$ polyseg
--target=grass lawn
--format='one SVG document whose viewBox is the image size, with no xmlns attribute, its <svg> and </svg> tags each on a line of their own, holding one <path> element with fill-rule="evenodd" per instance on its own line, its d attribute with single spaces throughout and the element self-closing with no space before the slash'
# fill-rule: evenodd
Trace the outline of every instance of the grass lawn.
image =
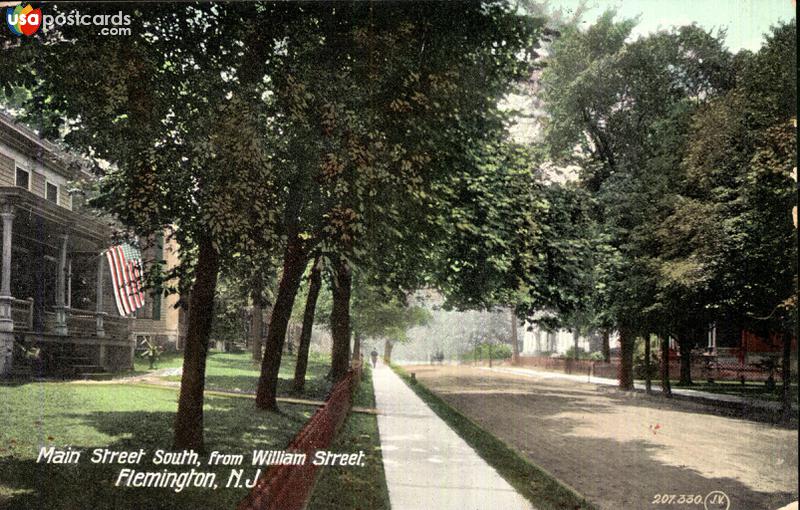
<svg viewBox="0 0 800 510">
<path fill-rule="evenodd" d="M 171 471 L 182 472 L 192 469 L 217 473 L 218 489 L 187 488 L 178 493 L 169 488 L 126 488 L 113 485 L 121 468 L 127 467 L 141 471 L 161 472 L 166 466 L 154 466 L 150 460 L 156 449 L 170 450 L 172 440 L 172 427 L 177 405 L 177 392 L 168 388 L 152 388 L 114 383 L 78 384 L 59 382 L 31 382 L 20 384 L 0 385 L 0 509 L 108 509 L 121 510 L 233 508 L 249 489 L 224 487 L 231 467 L 206 466 L 206 457 L 201 456 L 201 466 L 170 466 Z M 206 450 L 245 455 L 245 479 L 256 473 L 248 467 L 253 449 L 282 449 L 317 408 L 299 405 L 282 405 L 280 413 L 261 413 L 254 410 L 252 398 L 206 395 L 204 415 Z M 207 388 L 255 390 L 259 367 L 251 362 L 248 354 L 213 353 L 208 359 Z M 139 465 L 95 464 L 89 462 L 92 449 L 104 447 L 117 451 L 136 451 L 143 447 L 148 453 Z M 79 464 L 49 464 L 36 462 L 40 447 L 62 447 L 83 451 Z M 324 398 L 328 386 L 323 377 L 328 368 L 324 358 L 315 357 L 309 365 L 308 398 Z M 295 358 L 284 356 L 279 393 L 288 394 Z M 181 366 L 180 355 L 160 360 L 157 369 Z M 147 372 L 147 361 L 143 360 L 144 366 L 136 366 Z"/>
<path fill-rule="evenodd" d="M 254 363 L 249 352 L 234 353 L 212 352 L 208 356 L 206 368 L 206 389 L 248 392 L 255 392 L 260 372 L 260 363 Z M 330 367 L 329 357 L 310 352 L 304 392 L 300 395 L 294 393 L 292 387 L 296 360 L 296 356 L 283 354 L 278 384 L 278 395 L 283 396 L 301 396 L 309 399 L 324 400 L 330 388 L 330 382 L 324 378 Z M 162 358 L 155 369 L 182 367 L 182 354 L 172 355 Z M 148 367 L 148 363 L 146 359 L 136 358 L 136 369 Z M 181 376 L 166 376 L 161 379 L 180 382 Z"/>
<path fill-rule="evenodd" d="M 709 383 L 706 381 L 697 381 L 692 385 L 682 385 L 677 381 L 671 381 L 672 388 L 682 388 L 713 393 L 740 396 L 749 398 L 773 401 L 781 401 L 783 388 L 782 382 L 778 379 L 775 390 L 768 391 L 764 382 L 746 382 L 744 386 L 738 381 L 717 381 L 713 383 Z M 797 383 L 792 383 L 790 389 L 791 394 L 793 399 L 796 399 L 798 387 Z"/>
<path fill-rule="evenodd" d="M 363 450 L 365 454 L 365 467 L 330 467 L 322 468 L 309 505 L 309 510 L 357 509 L 380 510 L 390 508 L 388 492 L 383 466 L 377 422 L 377 416 L 369 414 L 351 413 L 331 448 L 333 452 L 353 453 Z M 365 368 L 361 383 L 354 398 L 354 406 L 374 407 L 375 403 L 370 368 Z"/>
<path fill-rule="evenodd" d="M 510 447 L 451 406 L 419 382 L 412 382 L 410 376 L 402 368 L 392 365 L 395 371 L 417 395 L 488 463 L 511 485 L 537 508 L 541 510 L 556 509 L 595 509 L 593 505 L 561 483 L 550 474 L 526 460 Z"/>
<path fill-rule="evenodd" d="M 143 374 L 155 370 L 170 368 L 177 368 L 182 367 L 183 361 L 183 352 L 166 352 L 161 354 L 158 360 L 156 361 L 153 369 L 149 369 L 149 360 L 146 358 L 141 356 L 137 353 L 134 359 L 134 374 Z M 125 375 L 131 375 L 129 373 Z"/>
</svg>

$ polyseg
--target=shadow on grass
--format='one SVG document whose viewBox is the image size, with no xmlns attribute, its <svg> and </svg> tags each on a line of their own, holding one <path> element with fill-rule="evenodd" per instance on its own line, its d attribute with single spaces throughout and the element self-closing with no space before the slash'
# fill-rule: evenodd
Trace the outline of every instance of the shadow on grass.
<svg viewBox="0 0 800 510">
<path fill-rule="evenodd" d="M 78 464 L 39 464 L 31 457 L 8 456 L 0 458 L 0 509 L 112 509 L 133 510 L 167 508 L 173 509 L 232 508 L 247 492 L 247 488 L 224 488 L 231 468 L 242 467 L 248 477 L 256 471 L 249 466 L 253 449 L 282 449 L 313 412 L 311 407 L 289 406 L 280 413 L 254 413 L 251 401 L 233 398 L 210 397 L 205 400 L 205 438 L 207 451 L 244 454 L 244 465 L 229 467 L 207 465 L 207 456 L 201 455 L 201 467 L 152 465 L 152 455 L 157 449 L 170 450 L 174 411 L 97 411 L 84 414 L 63 412 L 64 419 L 78 421 L 80 426 L 91 427 L 94 431 L 116 438 L 113 442 L 78 448 L 83 452 Z M 178 492 L 170 488 L 130 488 L 114 485 L 121 468 L 129 468 L 141 471 L 161 472 L 165 469 L 181 473 L 193 469 L 215 473 L 219 489 L 188 488 Z M 147 451 L 144 461 L 137 465 L 95 464 L 90 462 L 92 448 L 107 448 L 114 451 L 134 451 L 142 448 Z"/>
<path fill-rule="evenodd" d="M 260 370 L 260 363 L 256 363 L 247 356 L 235 355 L 221 353 L 213 355 L 209 359 L 205 385 L 209 389 L 214 389 L 252 393 L 256 392 Z M 282 358 L 282 363 L 277 388 L 277 395 L 284 397 L 300 397 L 315 400 L 323 400 L 327 395 L 332 385 L 325 377 L 329 369 L 328 359 L 317 356 L 310 356 L 306 376 L 304 392 L 294 392 L 293 381 L 296 356 L 284 354 Z"/>
<path fill-rule="evenodd" d="M 306 380 L 303 393 L 294 391 L 293 382 L 291 379 L 280 378 L 277 385 L 277 395 L 280 397 L 299 397 L 314 400 L 324 400 L 328 394 L 332 386 L 330 382 L 324 379 L 312 379 Z M 231 391 L 252 394 L 256 393 L 258 379 L 248 376 L 231 376 L 216 375 L 216 376 L 206 376 L 206 390 Z"/>
</svg>

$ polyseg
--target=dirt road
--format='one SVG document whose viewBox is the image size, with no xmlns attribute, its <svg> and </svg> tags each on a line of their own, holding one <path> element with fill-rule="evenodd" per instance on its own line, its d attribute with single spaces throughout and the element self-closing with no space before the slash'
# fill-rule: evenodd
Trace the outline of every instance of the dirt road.
<svg viewBox="0 0 800 510">
<path fill-rule="evenodd" d="M 656 508 L 675 509 L 725 509 L 725 497 L 708 494 L 722 491 L 730 500 L 729 510 L 776 509 L 797 499 L 798 471 L 797 431 L 713 414 L 707 406 L 690 402 L 672 402 L 639 394 L 629 395 L 612 388 L 543 377 L 529 377 L 465 367 L 413 366 L 406 369 L 415 373 L 418 379 L 452 405 L 602 508 L 611 510 Z M 690 504 L 679 504 L 688 497 Z"/>
</svg>

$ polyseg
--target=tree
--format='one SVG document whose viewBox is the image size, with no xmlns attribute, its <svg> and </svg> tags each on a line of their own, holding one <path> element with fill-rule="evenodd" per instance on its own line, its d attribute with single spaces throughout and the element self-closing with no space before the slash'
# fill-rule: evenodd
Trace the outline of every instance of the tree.
<svg viewBox="0 0 800 510">
<path fill-rule="evenodd" d="M 2 86 L 25 86 L 32 95 L 24 107 L 44 136 L 62 137 L 71 148 L 102 162 L 101 195 L 95 202 L 135 233 L 146 237 L 170 224 L 181 249 L 180 275 L 185 286 L 191 283 L 191 301 L 179 405 L 175 423 L 175 448 L 203 448 L 203 394 L 205 365 L 218 272 L 233 254 L 266 251 L 276 242 L 275 208 L 282 204 L 278 182 L 282 174 L 271 172 L 269 132 L 264 130 L 268 107 L 267 50 L 273 51 L 284 37 L 283 24 L 274 20 L 292 17 L 293 6 L 260 4 L 254 9 L 233 5 L 188 5 L 174 6 L 150 6 L 145 13 L 134 6 L 124 8 L 140 29 L 124 39 L 104 37 L 78 27 L 63 26 L 38 35 L 34 41 L 2 43 L 10 72 L 3 73 Z M 98 14 L 108 12 L 108 7 L 92 6 L 85 9 Z M 83 62 L 81 73 L 74 73 L 74 62 Z"/>
<path fill-rule="evenodd" d="M 332 306 L 330 320 L 330 327 L 332 339 L 332 348 L 330 378 L 334 381 L 340 380 L 347 372 L 350 360 L 351 316 L 350 306 L 351 300 L 352 270 L 349 263 L 339 258 L 335 263 L 332 279 L 331 289 L 332 297 Z"/>
<path fill-rule="evenodd" d="M 303 6 L 306 16 L 291 28 L 295 36 L 286 40 L 286 53 L 276 78 L 276 99 L 285 115 L 284 133 L 289 148 L 304 147 L 284 155 L 290 166 L 298 169 L 284 216 L 287 248 L 282 279 L 276 299 L 256 400 L 258 407 L 273 410 L 284 330 L 306 261 L 313 250 L 329 260 L 334 279 L 336 320 L 332 338 L 338 352 L 349 352 L 347 275 L 370 254 L 368 236 L 388 233 L 394 239 L 412 239 L 416 233 L 403 226 L 401 235 L 389 232 L 406 211 L 427 211 L 437 180 L 472 162 L 463 158 L 467 148 L 504 130 L 496 103 L 516 77 L 524 75 L 528 65 L 523 53 L 532 45 L 536 26 L 532 21 L 513 13 L 504 2 L 487 2 L 483 4 L 398 4 L 389 9 L 373 10 L 371 5 L 358 3 L 341 6 Z M 343 356 L 334 356 L 334 375 L 343 375 Z"/>
<path fill-rule="evenodd" d="M 302 392 L 304 388 L 312 331 L 315 319 L 315 314 L 317 303 L 322 285 L 322 262 L 321 257 L 317 256 L 311 266 L 308 281 L 308 287 L 305 306 L 302 321 L 302 326 L 298 348 L 297 358 L 294 377 L 294 390 L 297 392 Z"/>
<path fill-rule="evenodd" d="M 743 52 L 737 55 L 734 65 L 736 84 L 728 93 L 712 101 L 693 117 L 690 146 L 685 161 L 689 182 L 685 202 L 707 211 L 699 221 L 712 225 L 718 236 L 699 238 L 686 258 L 714 250 L 720 255 L 715 267 L 720 298 L 716 304 L 716 315 L 722 318 L 735 317 L 738 325 L 768 337 L 774 332 L 782 332 L 784 352 L 784 412 L 790 413 L 789 377 L 791 342 L 797 319 L 797 239 L 790 212 L 796 201 L 796 185 L 790 176 L 796 165 L 796 24 L 792 22 L 775 27 L 758 53 Z"/>
<path fill-rule="evenodd" d="M 447 298 L 446 306 L 461 309 L 491 310 L 498 306 L 511 306 L 515 321 L 524 316 L 554 328 L 566 316 L 576 317 L 581 302 L 588 293 L 583 289 L 588 243 L 583 231 L 586 227 L 586 208 L 581 191 L 567 185 L 547 184 L 542 174 L 542 153 L 512 144 L 502 144 L 483 151 L 475 151 L 480 163 L 472 174 L 458 175 L 450 185 L 450 196 L 444 202 L 440 222 L 447 231 L 446 242 L 431 251 L 435 254 L 435 282 Z"/>
<path fill-rule="evenodd" d="M 247 289 L 242 289 L 233 282 L 223 277 L 219 279 L 214 298 L 214 314 L 210 336 L 212 340 L 227 342 L 236 342 L 246 337 L 248 327 L 247 300 Z"/>
<path fill-rule="evenodd" d="M 392 347 L 398 342 L 404 342 L 408 340 L 407 331 L 411 328 L 427 324 L 431 318 L 430 313 L 424 308 L 416 304 L 407 302 L 405 297 L 394 295 L 387 295 L 377 288 L 361 284 L 361 280 L 357 279 L 357 284 L 354 288 L 352 308 L 352 317 L 353 335 L 358 338 L 380 340 L 384 340 L 384 359 L 388 365 L 391 360 Z"/>
<path fill-rule="evenodd" d="M 614 264 L 604 271 L 608 314 L 620 332 L 621 356 L 620 387 L 632 389 L 633 340 L 637 336 L 647 336 L 658 327 L 659 310 L 663 305 L 658 300 L 659 265 L 654 261 L 657 255 L 651 233 L 669 208 L 659 206 L 675 194 L 668 191 L 681 179 L 675 167 L 666 175 L 654 171 L 654 166 L 664 163 L 657 157 L 665 151 L 658 133 L 673 125 L 670 120 L 683 115 L 730 85 L 729 57 L 718 38 L 693 26 L 656 34 L 628 43 L 624 42 L 635 24 L 631 21 L 614 22 L 614 12 L 608 12 L 584 32 L 569 26 L 553 44 L 554 55 L 543 75 L 545 103 L 547 112 L 546 140 L 556 161 L 579 165 L 583 185 L 597 197 L 595 216 L 601 219 L 603 233 L 613 251 Z M 682 310 L 692 310 L 695 299 L 675 293 L 683 300 Z M 697 320 L 694 316 L 677 315 L 688 323 Z"/>
</svg>

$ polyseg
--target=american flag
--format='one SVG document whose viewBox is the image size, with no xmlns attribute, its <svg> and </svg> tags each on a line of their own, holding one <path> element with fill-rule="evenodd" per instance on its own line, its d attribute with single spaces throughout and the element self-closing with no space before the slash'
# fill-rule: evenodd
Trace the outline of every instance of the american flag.
<svg viewBox="0 0 800 510">
<path fill-rule="evenodd" d="M 128 244 L 121 244 L 108 249 L 106 253 L 111 273 L 116 305 L 121 316 L 128 316 L 144 305 L 144 293 L 141 281 L 142 272 L 141 265 L 141 252 L 137 249 Z"/>
</svg>

